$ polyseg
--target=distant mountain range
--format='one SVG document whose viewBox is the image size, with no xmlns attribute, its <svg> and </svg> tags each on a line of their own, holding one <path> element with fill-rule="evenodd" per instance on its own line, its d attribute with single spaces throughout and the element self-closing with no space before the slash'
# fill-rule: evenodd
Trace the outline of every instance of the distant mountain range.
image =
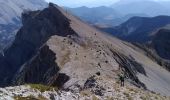
<svg viewBox="0 0 170 100">
<path fill-rule="evenodd" d="M 91 24 L 98 25 L 109 25 L 109 26 L 113 24 L 115 21 L 113 20 L 120 18 L 121 14 L 115 11 L 113 8 L 104 6 L 89 8 L 85 6 L 81 7 L 75 8 L 66 8 L 67 10 L 80 18 L 85 21 Z"/>
<path fill-rule="evenodd" d="M 166 2 L 162 1 L 158 2 L 151 0 L 120 0 L 120 1 L 116 3 L 111 6 L 113 8 L 120 13 L 125 15 L 127 14 L 131 14 L 140 13 L 138 12 L 145 14 L 149 16 L 167 15 L 170 15 L 170 11 L 169 13 L 170 7 L 168 7 L 168 3 L 170 3 L 170 2 Z"/>
<path fill-rule="evenodd" d="M 99 27 L 117 26 L 126 21 L 130 18 L 135 16 L 144 17 L 152 17 L 162 15 L 170 15 L 170 11 L 169 13 L 170 8 L 168 5 L 170 2 L 162 2 L 164 1 L 159 2 L 148 0 L 121 0 L 121 1 L 114 4 L 109 7 L 102 6 L 98 7 L 89 8 L 84 6 L 83 7 L 73 8 L 65 8 L 69 11 L 83 20 L 91 24 L 96 25 Z"/>
<path fill-rule="evenodd" d="M 159 31 L 160 30 L 165 26 L 169 24 L 170 24 L 170 16 L 169 18 L 170 12 L 170 8 L 169 6 L 170 2 L 161 1 L 145 0 L 122 0 L 114 4 L 109 7 L 100 7 L 90 8 L 86 7 L 72 8 L 67 8 L 70 12 L 77 16 L 81 19 L 100 29 L 105 32 L 110 33 L 115 36 L 126 41 L 139 44 L 138 46 L 146 50 L 150 54 L 156 58 L 156 61 L 162 65 L 170 67 L 169 60 L 168 63 L 164 61 L 170 59 L 169 49 L 168 48 L 169 44 L 167 43 L 168 41 L 168 37 L 163 41 L 156 41 L 156 39 L 159 40 L 158 37 L 161 40 L 163 40 L 163 37 L 167 35 L 163 34 L 161 39 L 161 33 L 165 32 Z M 143 43 L 145 46 L 142 47 Z"/>
<path fill-rule="evenodd" d="M 133 17 L 131 18 L 127 21 L 118 26 L 115 27 L 110 30 L 109 29 L 108 27 L 108 31 L 107 28 L 103 28 L 103 29 L 109 32 L 110 31 L 113 35 L 118 37 L 124 40 L 131 42 L 135 42 L 144 43 L 149 42 L 152 38 L 153 37 L 152 32 L 157 31 L 158 29 L 167 25 L 170 24 L 170 16 L 158 16 L 156 17 Z"/>
<path fill-rule="evenodd" d="M 20 28 L 22 24 L 21 21 L 21 14 L 23 11 L 32 10 L 36 10 L 41 9 L 47 6 L 47 3 L 43 0 L 1 0 L 0 3 L 0 49 L 5 48 L 3 47 L 10 43 L 10 41 L 12 41 L 14 39 L 16 31 Z"/>
<path fill-rule="evenodd" d="M 83 6 L 84 7 L 72 8 L 64 8 L 67 10 L 78 17 L 84 21 L 85 21 L 93 25 L 99 26 L 101 27 L 116 26 L 124 22 L 130 18 L 134 16 L 149 16 L 144 13 L 132 13 L 131 15 L 131 13 L 124 15 L 115 10 L 114 8 L 103 6 L 90 8 Z"/>
</svg>

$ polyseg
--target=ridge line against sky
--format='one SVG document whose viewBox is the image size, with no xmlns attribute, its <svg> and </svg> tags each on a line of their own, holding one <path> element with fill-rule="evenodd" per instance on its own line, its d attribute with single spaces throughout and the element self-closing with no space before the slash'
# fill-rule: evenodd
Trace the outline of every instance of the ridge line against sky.
<svg viewBox="0 0 170 100">
<path fill-rule="evenodd" d="M 52 2 L 57 4 L 61 6 L 71 7 L 75 7 L 86 6 L 90 7 L 105 6 L 109 6 L 121 0 L 45 0 L 48 2 Z M 170 0 L 151 0 L 154 1 L 170 1 Z M 122 0 L 123 2 L 126 1 L 138 1 L 136 0 Z"/>
</svg>

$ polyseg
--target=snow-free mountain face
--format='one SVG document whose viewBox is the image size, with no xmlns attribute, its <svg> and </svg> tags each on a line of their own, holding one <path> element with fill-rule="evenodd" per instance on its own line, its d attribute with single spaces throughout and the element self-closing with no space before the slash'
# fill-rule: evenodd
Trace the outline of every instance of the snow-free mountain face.
<svg viewBox="0 0 170 100">
<path fill-rule="evenodd" d="M 154 37 L 151 44 L 152 44 L 153 47 L 158 55 L 164 59 L 169 59 L 170 61 L 170 29 L 160 29 L 154 36 Z"/>
<path fill-rule="evenodd" d="M 154 17 L 133 17 L 131 18 L 127 21 L 118 26 L 115 27 L 110 30 L 109 31 L 114 35 L 124 40 L 131 42 L 145 43 L 150 41 L 152 38 L 153 37 L 152 32 L 157 31 L 157 29 L 158 29 L 167 25 L 170 24 L 170 16 L 158 16 Z M 106 29 L 108 28 L 104 29 L 104 30 L 108 30 Z"/>
<path fill-rule="evenodd" d="M 121 17 L 121 14 L 120 14 L 112 8 L 111 7 L 101 6 L 97 7 L 89 8 L 85 6 L 81 6 L 83 7 L 73 8 L 65 8 L 68 10 L 72 13 L 80 18 L 85 21 L 91 24 L 96 25 L 107 25 L 112 26 L 114 22 L 113 20 Z"/>
<path fill-rule="evenodd" d="M 15 34 L 18 29 L 20 28 L 21 24 L 21 14 L 23 11 L 30 10 L 36 10 L 41 9 L 47 6 L 47 5 L 44 0 L 0 0 L 0 47 L 2 47 L 2 48 L 6 45 L 10 43 L 11 40 L 13 40 Z"/>
<path fill-rule="evenodd" d="M 151 59 L 144 55 L 139 48 L 136 47 L 131 44 L 110 36 L 99 31 L 78 19 L 65 11 L 61 8 L 51 3 L 48 8 L 40 11 L 34 11 L 23 14 L 23 27 L 19 31 L 16 36 L 15 40 L 11 46 L 4 51 L 4 55 L 0 55 L 0 85 L 5 86 L 13 84 L 16 85 L 31 83 L 36 84 L 42 84 L 50 86 L 57 86 L 78 93 L 83 90 L 87 89 L 94 94 L 98 95 L 100 97 L 110 95 L 114 96 L 115 92 L 113 92 L 116 88 L 114 84 L 117 83 L 118 75 L 124 73 L 127 78 L 126 86 L 131 85 L 129 86 L 140 87 L 146 89 L 169 96 L 170 94 L 170 78 L 170 73 L 164 69 Z M 107 92 L 111 90 L 111 93 Z"/>
<path fill-rule="evenodd" d="M 77 16 L 84 21 L 85 21 L 95 26 L 100 27 L 111 27 L 119 25 L 124 22 L 128 20 L 130 18 L 134 16 L 139 16 L 144 17 L 149 16 L 144 13 L 137 13 L 124 15 L 120 13 L 113 8 L 104 6 L 95 7 L 91 8 L 84 6 L 76 8 L 64 8 L 69 11 L 76 16 Z"/>
<path fill-rule="evenodd" d="M 87 22 L 100 28 L 107 28 L 105 27 L 111 28 L 114 26 L 120 25 L 121 24 L 125 22 L 130 18 L 135 16 L 142 17 L 152 17 L 164 15 L 170 15 L 170 11 L 169 13 L 170 8 L 169 5 L 170 3 L 168 2 L 148 0 L 120 0 L 120 1 L 116 3 L 109 7 L 105 7 L 103 6 L 90 8 L 83 6 L 84 7 L 72 8 L 67 8 L 67 10 L 68 10 L 81 19 Z"/>
<path fill-rule="evenodd" d="M 104 28 L 100 29 L 106 32 L 110 33 L 115 36 L 116 36 L 121 39 L 134 43 L 140 47 L 141 48 L 145 50 L 147 55 L 156 61 L 162 66 L 166 67 L 169 71 L 170 69 L 170 54 L 169 43 L 170 35 L 169 37 L 170 29 L 170 16 L 159 16 L 155 17 L 135 17 L 131 18 L 127 21 L 116 27 Z"/>
</svg>

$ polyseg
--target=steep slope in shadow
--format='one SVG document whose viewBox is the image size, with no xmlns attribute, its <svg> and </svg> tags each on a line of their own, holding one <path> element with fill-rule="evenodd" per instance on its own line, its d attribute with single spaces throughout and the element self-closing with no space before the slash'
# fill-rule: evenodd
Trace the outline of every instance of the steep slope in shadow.
<svg viewBox="0 0 170 100">
<path fill-rule="evenodd" d="M 46 45 L 43 45 L 45 46 L 41 47 L 37 54 L 29 61 L 22 66 L 19 71 L 16 75 L 13 80 L 13 84 L 19 84 L 21 85 L 25 83 L 43 84 L 50 85 L 56 85 L 60 87 L 67 81 L 69 80 L 69 76 L 65 75 L 66 74 L 59 73 L 60 68 L 59 67 L 55 62 L 56 58 L 55 53 L 49 49 L 50 48 Z"/>
<path fill-rule="evenodd" d="M 165 68 L 170 71 L 170 51 L 169 44 L 170 34 L 169 34 L 170 32 L 169 25 L 166 26 L 159 29 L 158 30 L 158 31 L 152 33 L 152 37 L 153 37 L 150 42 L 143 44 L 138 43 L 134 43 L 135 45 L 144 50 L 145 54 L 149 57 L 155 61 L 161 66 Z"/>
<path fill-rule="evenodd" d="M 158 31 L 154 37 L 151 44 L 153 45 L 153 47 L 157 53 L 161 58 L 170 60 L 170 46 L 169 48 L 170 44 L 170 39 L 169 41 L 170 37 L 170 30 L 168 29 L 162 29 Z"/>
<path fill-rule="evenodd" d="M 141 43 L 146 43 L 152 40 L 153 37 L 151 33 L 157 31 L 158 29 L 167 25 L 170 23 L 170 17 L 168 16 L 158 16 L 154 17 L 133 17 L 128 20 L 120 25 L 110 29 L 109 28 L 103 29 L 102 30 L 109 32 L 115 36 L 119 37 L 121 39 L 131 42 L 136 43 L 134 42 Z"/>
<path fill-rule="evenodd" d="M 151 57 L 159 63 L 157 64 L 161 64 L 160 65 L 165 67 L 166 69 L 170 71 L 170 47 L 169 49 L 170 41 L 170 29 L 165 27 L 163 28 L 162 28 L 156 32 L 155 32 L 152 40 L 151 43 L 147 44 L 147 46 L 143 46 L 147 52 L 149 54 L 150 54 Z"/>
</svg>

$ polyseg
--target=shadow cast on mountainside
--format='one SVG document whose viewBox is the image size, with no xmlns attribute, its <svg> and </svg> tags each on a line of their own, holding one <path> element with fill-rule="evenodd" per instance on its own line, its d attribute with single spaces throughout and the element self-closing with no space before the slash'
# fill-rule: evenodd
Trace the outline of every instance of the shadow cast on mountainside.
<svg viewBox="0 0 170 100">
<path fill-rule="evenodd" d="M 13 81 L 14 86 L 15 85 L 28 84 L 26 83 L 37 84 L 42 84 L 55 86 L 62 87 L 66 81 L 67 82 L 69 80 L 69 76 L 63 73 L 59 73 L 60 68 L 59 67 L 55 61 L 56 59 L 56 54 L 52 51 L 51 51 L 47 45 L 46 45 L 42 47 L 36 56 L 32 58 L 29 62 L 22 66 L 22 69 L 19 70 L 21 71 L 17 73 L 17 75 Z"/>
</svg>

